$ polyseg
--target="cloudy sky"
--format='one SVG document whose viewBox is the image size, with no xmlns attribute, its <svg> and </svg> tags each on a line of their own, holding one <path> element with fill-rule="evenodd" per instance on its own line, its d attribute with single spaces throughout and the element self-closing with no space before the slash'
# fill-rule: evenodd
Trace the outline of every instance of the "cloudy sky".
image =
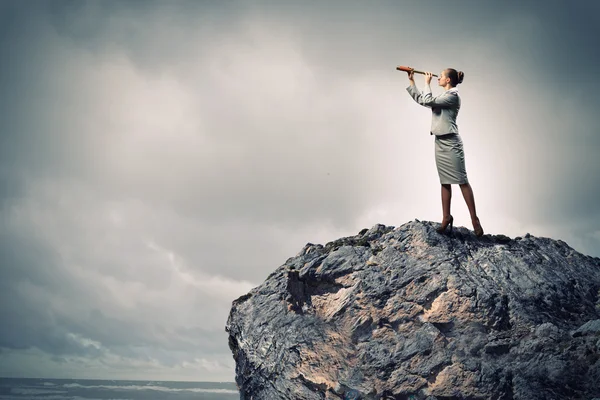
<svg viewBox="0 0 600 400">
<path fill-rule="evenodd" d="M 438 72 L 449 66 L 465 72 L 459 126 L 466 153 L 466 165 L 485 232 L 515 237 L 529 233 L 563 240 L 580 252 L 600 257 L 600 134 L 598 126 L 600 2 L 592 1 L 339 1 L 67 1 L 3 0 L 0 11 L 0 376 L 234 381 L 234 365 L 224 328 L 232 301 L 255 286 L 309 242 L 322 244 L 379 223 L 396 226 L 415 219 L 441 220 L 440 190 L 434 159 L 429 110 L 417 105 L 408 95 L 406 74 L 395 70 L 397 64 Z M 453 213 L 456 225 L 473 228 L 458 186 L 454 186 Z M 423 87 L 423 75 L 416 75 L 417 85 Z"/>
</svg>

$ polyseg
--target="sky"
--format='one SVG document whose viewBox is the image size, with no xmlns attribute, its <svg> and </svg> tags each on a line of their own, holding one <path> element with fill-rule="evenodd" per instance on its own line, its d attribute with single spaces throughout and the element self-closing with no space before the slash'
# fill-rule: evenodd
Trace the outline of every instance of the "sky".
<svg viewBox="0 0 600 400">
<path fill-rule="evenodd" d="M 479 218 L 486 233 L 519 236 L 527 234 L 561 239 L 584 254 L 600 257 L 600 134 L 598 126 L 600 2 L 592 1 L 357 1 L 353 0 L 303 1 L 111 1 L 0 1 L 0 331 L 0 377 L 26 377 L 214 381 L 233 381 L 235 364 L 227 343 L 225 326 L 232 301 L 262 283 L 269 274 L 309 243 L 325 243 L 379 223 L 396 227 L 415 219 L 441 222 L 440 184 L 435 167 L 433 137 L 429 134 L 431 111 L 415 103 L 406 91 L 408 75 L 395 69 L 399 64 L 437 73 L 448 66 L 464 72 L 464 82 L 458 87 L 462 102 L 458 123 Z M 452 212 L 457 226 L 473 227 L 458 185 L 453 186 Z M 417 87 L 424 87 L 423 75 L 416 75 Z M 432 80 L 433 94 L 443 92 Z"/>
</svg>

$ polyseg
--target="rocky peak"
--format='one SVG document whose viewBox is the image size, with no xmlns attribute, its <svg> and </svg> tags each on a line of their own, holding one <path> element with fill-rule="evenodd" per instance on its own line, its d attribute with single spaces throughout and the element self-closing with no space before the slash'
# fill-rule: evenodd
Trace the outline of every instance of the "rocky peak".
<svg viewBox="0 0 600 400">
<path fill-rule="evenodd" d="M 589 399 L 600 396 L 600 259 L 580 254 L 561 241 L 527 235 L 512 239 L 503 235 L 476 237 L 466 228 L 456 227 L 451 235 L 440 235 L 434 230 L 440 224 L 415 220 L 397 228 L 377 225 L 354 236 L 342 238 L 323 245 L 309 243 L 277 269 L 259 286 L 233 302 L 226 329 L 236 365 L 236 378 L 242 400 L 363 399 Z"/>
</svg>

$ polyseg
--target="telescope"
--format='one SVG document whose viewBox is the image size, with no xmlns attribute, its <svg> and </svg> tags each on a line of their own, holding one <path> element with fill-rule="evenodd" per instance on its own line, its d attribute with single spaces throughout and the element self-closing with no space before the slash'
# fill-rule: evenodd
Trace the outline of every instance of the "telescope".
<svg viewBox="0 0 600 400">
<path fill-rule="evenodd" d="M 425 72 L 417 70 L 416 70 L 413 68 L 405 66 L 397 66 L 396 69 L 401 71 L 418 73 L 419 74 L 425 74 Z M 437 75 L 433 74 L 431 75 L 434 77 L 438 77 Z"/>
</svg>

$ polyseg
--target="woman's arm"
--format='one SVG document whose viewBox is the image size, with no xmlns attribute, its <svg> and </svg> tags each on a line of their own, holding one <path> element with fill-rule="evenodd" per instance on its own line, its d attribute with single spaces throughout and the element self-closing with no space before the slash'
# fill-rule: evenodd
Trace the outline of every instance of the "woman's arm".
<svg viewBox="0 0 600 400">
<path fill-rule="evenodd" d="M 431 107 L 430 105 L 423 102 L 423 95 L 416 86 L 416 85 L 412 84 L 411 85 L 406 88 L 406 89 L 413 99 L 419 104 L 425 107 Z"/>
<path fill-rule="evenodd" d="M 406 89 L 411 96 L 417 103 L 422 105 L 426 107 L 430 107 L 429 106 L 424 104 L 420 101 L 422 97 L 422 95 L 416 86 L 414 79 L 414 73 L 411 69 L 411 71 L 407 71 L 409 82 L 410 84 Z"/>
<path fill-rule="evenodd" d="M 459 98 L 457 93 L 453 91 L 447 92 L 435 97 L 432 95 L 430 86 L 426 85 L 425 89 L 424 89 L 422 94 L 420 94 L 418 98 L 415 98 L 415 101 L 424 106 L 428 107 L 451 108 L 456 107 L 459 102 Z"/>
<path fill-rule="evenodd" d="M 432 107 L 445 108 L 452 108 L 457 106 L 459 102 L 458 95 L 454 92 L 446 92 L 434 98 L 431 92 L 430 82 L 431 78 L 431 73 L 426 73 L 426 84 L 422 94 L 417 88 L 414 81 L 414 75 L 412 71 L 408 73 L 410 84 L 410 86 L 406 88 L 409 93 L 417 103 L 425 107 L 434 108 Z"/>
</svg>

